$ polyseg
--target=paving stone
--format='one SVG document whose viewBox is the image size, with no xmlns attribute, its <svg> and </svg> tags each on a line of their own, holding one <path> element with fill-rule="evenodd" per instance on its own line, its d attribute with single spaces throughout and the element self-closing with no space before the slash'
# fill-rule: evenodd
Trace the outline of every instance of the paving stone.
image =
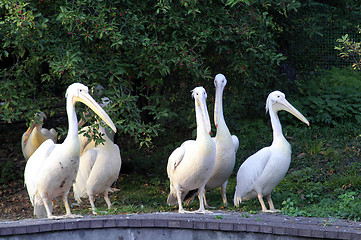
<svg viewBox="0 0 361 240">
<path fill-rule="evenodd" d="M 27 233 L 26 230 L 27 230 L 26 227 L 22 226 L 24 227 L 17 227 L 13 229 L 13 234 L 17 235 L 20 234 L 26 234 Z"/>
<path fill-rule="evenodd" d="M 325 232 L 325 237 L 329 239 L 338 239 L 339 233 L 339 232 L 334 230 L 330 230 Z"/>
<path fill-rule="evenodd" d="M 181 224 L 180 225 L 181 220 L 169 220 L 168 223 L 168 227 L 173 228 L 180 228 Z"/>
<path fill-rule="evenodd" d="M 154 219 L 151 219 L 147 218 L 145 219 L 141 219 L 141 226 L 144 227 L 155 227 L 155 223 Z"/>
<path fill-rule="evenodd" d="M 102 219 L 93 219 L 90 223 L 90 228 L 103 228 L 104 226 L 104 220 Z"/>
<path fill-rule="evenodd" d="M 155 219 L 154 223 L 155 227 L 167 227 L 168 225 L 168 220 L 164 219 Z"/>
<path fill-rule="evenodd" d="M 2 227 L 4 228 L 0 228 L 0 236 L 12 235 L 14 231 L 14 227 Z"/>
<path fill-rule="evenodd" d="M 194 229 L 200 230 L 204 230 L 207 229 L 207 223 L 203 221 L 196 220 L 195 222 L 194 220 Z"/>
<path fill-rule="evenodd" d="M 234 223 L 228 222 L 222 222 L 220 223 L 220 227 L 219 229 L 223 231 L 233 231 L 234 227 Z"/>
<path fill-rule="evenodd" d="M 129 219 L 129 227 L 141 227 L 141 220 L 139 219 Z"/>
<path fill-rule="evenodd" d="M 79 220 L 78 223 L 78 228 L 81 229 L 85 229 L 90 228 L 91 224 L 91 220 L 87 219 L 87 220 L 85 219 L 83 220 Z"/>
<path fill-rule="evenodd" d="M 207 229 L 214 230 L 219 230 L 220 228 L 220 223 L 217 221 L 208 221 L 207 224 Z"/>
<path fill-rule="evenodd" d="M 129 219 L 123 218 L 121 219 L 116 219 L 116 227 L 128 227 L 129 225 Z"/>
<path fill-rule="evenodd" d="M 186 229 L 193 229 L 194 227 L 194 222 L 190 220 L 186 219 L 182 221 L 181 222 L 181 228 Z"/>
<path fill-rule="evenodd" d="M 111 228 L 116 227 L 116 219 L 104 219 L 104 228 Z"/>
<path fill-rule="evenodd" d="M 65 229 L 65 225 L 64 222 L 54 222 L 53 225 L 53 231 L 64 230 Z"/>
<path fill-rule="evenodd" d="M 285 227 L 285 234 L 291 236 L 298 236 L 298 228 L 296 228 L 292 226 L 288 225 L 290 226 Z"/>
<path fill-rule="evenodd" d="M 34 225 L 30 225 L 26 226 L 26 233 L 36 233 L 40 232 L 40 226 L 36 224 Z"/>
<path fill-rule="evenodd" d="M 255 223 L 250 223 L 252 224 L 247 224 L 246 227 L 246 231 L 249 232 L 259 232 L 260 228 L 259 224 Z"/>
<path fill-rule="evenodd" d="M 264 233 L 272 233 L 273 229 L 272 226 L 266 225 L 261 225 L 259 231 L 259 232 Z"/>
<path fill-rule="evenodd" d="M 339 239 L 351 239 L 351 233 L 346 231 L 341 231 L 340 233 L 339 231 L 338 238 Z M 360 237 L 359 235 L 358 237 Z"/>
<path fill-rule="evenodd" d="M 312 229 L 308 228 L 302 228 L 298 229 L 298 236 L 305 237 L 311 237 L 312 235 Z"/>
<path fill-rule="evenodd" d="M 247 231 L 247 224 L 241 223 L 237 223 L 239 224 L 235 224 L 234 227 L 234 231 L 244 232 Z"/>
<path fill-rule="evenodd" d="M 40 226 L 39 231 L 42 232 L 46 232 L 53 231 L 53 224 L 49 223 L 45 223 L 43 224 L 39 224 L 39 228 Z"/>
<path fill-rule="evenodd" d="M 276 227 L 273 227 L 273 234 L 281 235 L 285 235 L 286 231 L 285 227 L 278 226 L 274 226 Z"/>
<path fill-rule="evenodd" d="M 317 238 L 324 238 L 325 234 L 325 232 L 319 229 L 313 229 L 312 233 L 312 237 Z"/>
</svg>

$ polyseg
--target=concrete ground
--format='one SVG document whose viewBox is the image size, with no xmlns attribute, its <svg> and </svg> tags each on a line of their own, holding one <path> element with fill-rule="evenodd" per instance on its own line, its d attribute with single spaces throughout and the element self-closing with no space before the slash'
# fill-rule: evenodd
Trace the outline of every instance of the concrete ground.
<svg viewBox="0 0 361 240">
<path fill-rule="evenodd" d="M 171 212 L 103 216 L 84 216 L 83 218 L 55 220 L 41 219 L 30 219 L 15 221 L 0 221 L 0 239 L 73 239 L 117 239 L 121 240 L 134 239 L 180 239 L 184 240 L 189 239 L 299 239 L 361 239 L 361 222 L 356 222 L 336 219 L 297 217 L 285 216 L 281 214 L 263 213 L 252 214 L 243 212 L 216 211 L 212 214 L 182 214 Z"/>
</svg>

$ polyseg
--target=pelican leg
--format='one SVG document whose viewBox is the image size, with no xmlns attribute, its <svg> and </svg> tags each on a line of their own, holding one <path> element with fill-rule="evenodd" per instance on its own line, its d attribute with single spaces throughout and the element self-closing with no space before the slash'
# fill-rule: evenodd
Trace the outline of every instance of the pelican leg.
<svg viewBox="0 0 361 240">
<path fill-rule="evenodd" d="M 72 214 L 70 208 L 68 201 L 68 192 L 66 192 L 63 196 L 63 200 L 66 211 L 66 215 L 60 217 L 65 218 L 73 218 L 84 217 L 81 215 Z"/>
<path fill-rule="evenodd" d="M 57 219 L 62 217 L 59 217 L 52 215 L 52 211 L 50 209 L 49 202 L 47 198 L 46 197 L 42 197 L 42 198 L 44 205 L 45 208 L 47 213 L 47 217 L 50 219 Z M 51 205 L 51 202 L 50 203 Z"/>
<path fill-rule="evenodd" d="M 178 212 L 181 213 L 192 213 L 192 212 L 184 210 L 183 206 L 182 205 L 181 190 L 180 186 L 178 185 L 174 188 L 176 188 L 177 197 L 179 209 Z"/>
<path fill-rule="evenodd" d="M 205 190 L 205 185 L 199 188 L 199 192 L 198 196 L 200 204 L 200 208 L 196 211 L 194 213 L 210 214 L 214 212 L 206 210 L 204 206 Z"/>
<path fill-rule="evenodd" d="M 260 203 L 262 208 L 262 212 L 267 212 L 267 209 L 263 200 L 263 195 L 259 193 L 258 194 L 258 199 Z"/>
<path fill-rule="evenodd" d="M 280 210 L 276 209 L 275 209 L 271 196 L 271 195 L 270 193 L 267 197 L 267 199 L 269 204 L 269 208 L 270 208 L 269 212 L 280 212 Z"/>
<path fill-rule="evenodd" d="M 215 209 L 215 207 L 211 206 L 209 206 L 206 200 L 206 197 L 204 192 L 203 197 L 205 208 Z"/>
<path fill-rule="evenodd" d="M 226 194 L 226 190 L 228 182 L 228 180 L 227 180 L 222 184 L 221 189 L 221 193 L 223 201 L 223 203 L 224 205 L 228 206 Z"/>
<path fill-rule="evenodd" d="M 94 195 L 90 194 L 92 195 L 89 195 L 89 200 L 92 208 L 92 212 L 95 216 L 97 214 L 94 202 Z M 105 199 L 105 196 L 104 197 Z"/>
<path fill-rule="evenodd" d="M 108 207 L 108 211 L 111 207 L 111 202 L 108 195 L 108 191 L 107 189 L 104 193 L 104 199 L 106 202 Z"/>
</svg>

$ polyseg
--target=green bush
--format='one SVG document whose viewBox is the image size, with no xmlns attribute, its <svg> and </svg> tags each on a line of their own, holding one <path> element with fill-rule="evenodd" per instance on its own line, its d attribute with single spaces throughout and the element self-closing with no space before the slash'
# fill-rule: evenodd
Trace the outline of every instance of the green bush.
<svg viewBox="0 0 361 240">
<path fill-rule="evenodd" d="M 361 104 L 360 93 L 361 87 L 360 72 L 356 72 L 348 68 L 339 69 L 334 67 L 332 70 L 324 72 L 318 76 L 316 76 L 311 79 L 307 80 L 307 84 L 303 84 L 301 87 L 305 96 L 301 99 L 298 99 L 295 104 L 302 106 L 303 113 L 307 116 L 311 122 L 323 125 L 334 125 L 350 121 L 356 123 L 361 123 Z"/>
<path fill-rule="evenodd" d="M 219 72 L 223 72 L 229 80 L 228 97 L 233 99 L 229 111 L 249 112 L 248 107 L 239 108 L 240 103 L 247 105 L 254 104 L 251 98 L 245 98 L 248 93 L 261 100 L 277 79 L 278 64 L 285 58 L 279 53 L 275 39 L 282 29 L 269 13 L 275 11 L 283 15 L 295 11 L 299 5 L 293 1 L 263 1 L 255 1 L 248 3 L 241 1 L 214 1 L 210 4 L 203 1 L 108 1 L 79 0 L 75 1 L 29 1 L 23 0 L 15 1 L 5 0 L 0 2 L 0 57 L 1 61 L 0 74 L 1 83 L 0 100 L 5 103 L 0 106 L 1 120 L 10 122 L 26 118 L 29 122 L 35 112 L 45 111 L 49 116 L 59 112 L 66 87 L 73 82 L 81 82 L 91 87 L 102 85 L 105 89 L 104 94 L 113 101 L 111 115 L 115 121 L 120 133 L 132 136 L 141 144 L 149 144 L 163 126 L 178 120 L 168 117 L 181 115 L 190 116 L 192 107 L 189 91 L 199 84 L 205 86 L 209 92 L 213 92 L 213 76 Z M 255 107 L 263 109 L 263 104 Z"/>
</svg>

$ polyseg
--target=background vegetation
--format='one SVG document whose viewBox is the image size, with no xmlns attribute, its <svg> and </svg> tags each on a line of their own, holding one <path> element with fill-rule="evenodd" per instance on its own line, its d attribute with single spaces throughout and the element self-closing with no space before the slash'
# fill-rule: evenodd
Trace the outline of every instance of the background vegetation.
<svg viewBox="0 0 361 240">
<path fill-rule="evenodd" d="M 48 122 L 61 132 L 66 133 L 64 94 L 68 85 L 79 81 L 90 87 L 103 86 L 101 93 L 94 91 L 93 95 L 98 100 L 105 95 L 113 101 L 108 111 L 119 130 L 115 140 L 120 147 L 123 161 L 122 176 L 117 184 L 121 191 L 116 202 L 116 211 L 154 211 L 171 210 L 165 203 L 168 187 L 166 165 L 168 156 L 182 141 L 195 137 L 194 105 L 189 92 L 196 86 L 203 85 L 208 93 L 209 111 L 212 119 L 214 96 L 213 77 L 220 72 L 229 79 L 224 95 L 225 118 L 232 133 L 239 137 L 240 142 L 235 173 L 244 160 L 260 148 L 270 144 L 272 139 L 269 121 L 264 109 L 266 96 L 275 89 L 285 92 L 288 100 L 311 121 L 309 129 L 287 114 L 280 113 L 285 134 L 293 147 L 293 159 L 289 173 L 276 189 L 274 195 L 276 206 L 286 214 L 310 216 L 331 216 L 360 220 L 360 202 L 360 124 L 361 120 L 360 39 L 357 23 L 361 16 L 361 7 L 358 1 L 288 0 L 265 1 L 229 0 L 208 1 L 186 0 L 129 1 L 51 0 L 0 0 L 0 119 L 4 129 L 22 121 L 25 129 L 36 112 L 43 111 L 49 116 Z M 17 168 L 10 157 L 2 157 L 0 186 L 5 189 L 9 181 L 22 181 L 23 168 Z M 221 208 L 218 190 L 210 194 L 210 203 Z M 248 201 L 240 210 L 259 210 L 257 201 Z M 231 178 L 228 191 L 231 204 L 235 182 L 235 174 Z M 143 195 L 139 195 L 139 188 L 146 190 Z M 83 111 L 83 106 L 78 104 L 79 113 Z M 60 134 L 60 143 L 65 135 Z"/>
</svg>

